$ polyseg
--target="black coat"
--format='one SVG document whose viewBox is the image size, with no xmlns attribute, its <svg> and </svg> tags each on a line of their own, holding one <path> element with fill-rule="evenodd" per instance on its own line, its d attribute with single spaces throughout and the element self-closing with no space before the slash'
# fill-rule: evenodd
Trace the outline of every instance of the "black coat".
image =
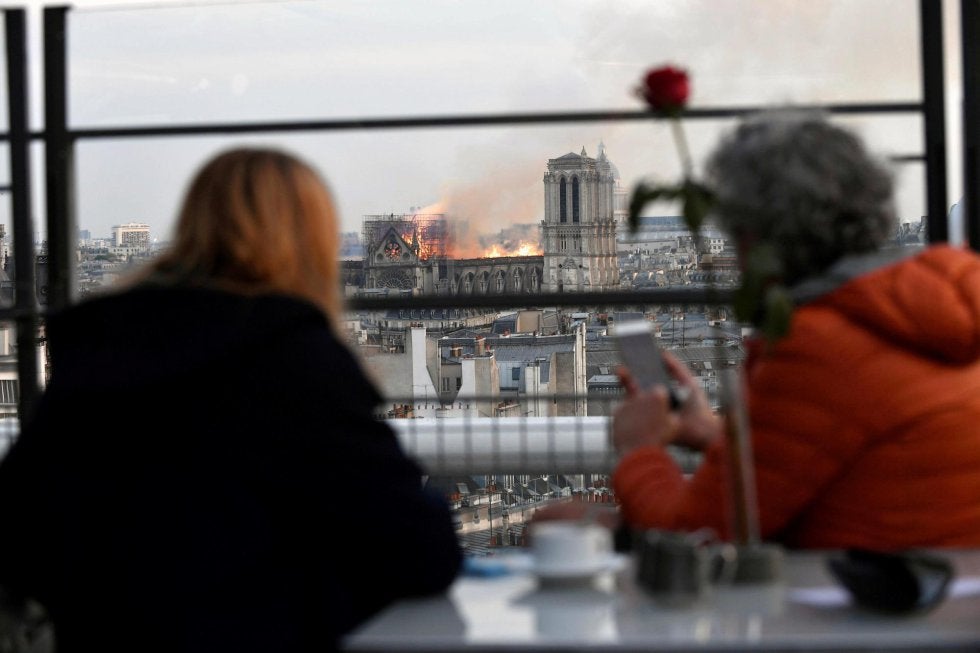
<svg viewBox="0 0 980 653">
<path fill-rule="evenodd" d="M 370 417 L 380 398 L 349 351 L 335 338 L 322 314 L 308 303 L 283 296 L 246 297 L 210 290 L 145 287 L 85 302 L 47 321 L 53 374 L 33 419 L 26 420 L 22 435 L 0 466 L 0 583 L 39 600 L 52 613 L 61 653 L 76 651 L 323 651 L 334 647 L 340 636 L 398 597 L 436 593 L 448 587 L 460 568 L 461 553 L 445 500 L 422 489 L 422 470 L 402 452 L 390 427 Z"/>
</svg>

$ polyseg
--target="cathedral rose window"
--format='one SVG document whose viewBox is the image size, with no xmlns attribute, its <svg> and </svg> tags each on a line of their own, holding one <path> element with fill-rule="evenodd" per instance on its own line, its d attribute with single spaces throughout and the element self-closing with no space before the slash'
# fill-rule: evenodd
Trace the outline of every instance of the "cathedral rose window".
<svg viewBox="0 0 980 653">
<path fill-rule="evenodd" d="M 384 250 L 385 255 L 391 260 L 395 260 L 399 259 L 402 249 L 399 243 L 392 239 L 388 241 L 385 245 Z"/>
</svg>

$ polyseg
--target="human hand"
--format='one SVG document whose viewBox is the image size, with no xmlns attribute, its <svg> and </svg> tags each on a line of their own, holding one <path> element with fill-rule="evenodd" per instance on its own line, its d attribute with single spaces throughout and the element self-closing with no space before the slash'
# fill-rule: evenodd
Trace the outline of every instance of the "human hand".
<svg viewBox="0 0 980 653">
<path fill-rule="evenodd" d="M 660 401 L 651 397 L 651 391 L 643 391 L 626 366 L 618 367 L 617 372 L 627 397 L 614 414 L 613 441 L 620 453 L 638 446 L 677 444 L 700 450 L 707 448 L 723 431 L 723 421 L 711 408 L 705 393 L 686 365 L 665 350 L 662 354 L 667 371 L 677 382 L 676 393 L 682 401 L 671 413 L 668 402 L 668 415 L 662 415 L 659 407 L 650 403 Z M 666 386 L 656 386 L 660 390 L 668 397 Z M 617 416 L 620 424 L 616 425 Z"/>
<path fill-rule="evenodd" d="M 723 433 L 723 420 L 711 409 L 707 396 L 686 365 L 668 352 L 664 350 L 663 358 L 668 371 L 677 381 L 680 393 L 684 398 L 676 411 L 679 421 L 674 443 L 701 450 L 705 449 Z"/>
<path fill-rule="evenodd" d="M 665 445 L 674 440 L 678 425 L 678 417 L 670 409 L 669 394 L 666 386 L 657 385 L 648 390 L 642 390 L 625 367 L 620 367 L 617 372 L 626 391 L 626 398 L 618 405 L 613 414 L 612 433 L 612 441 L 615 448 L 621 455 L 639 447 Z"/>
</svg>

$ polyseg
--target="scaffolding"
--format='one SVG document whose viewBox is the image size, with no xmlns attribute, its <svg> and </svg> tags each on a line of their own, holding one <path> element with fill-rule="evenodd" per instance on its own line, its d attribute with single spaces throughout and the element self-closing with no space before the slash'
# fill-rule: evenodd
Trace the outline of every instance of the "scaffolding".
<svg viewBox="0 0 980 653">
<path fill-rule="evenodd" d="M 409 245 L 413 253 L 422 261 L 448 257 L 453 240 L 450 225 L 444 214 L 422 214 L 418 213 L 392 214 L 364 215 L 362 222 L 362 241 L 367 252 L 376 251 L 392 228 L 405 243 Z"/>
</svg>

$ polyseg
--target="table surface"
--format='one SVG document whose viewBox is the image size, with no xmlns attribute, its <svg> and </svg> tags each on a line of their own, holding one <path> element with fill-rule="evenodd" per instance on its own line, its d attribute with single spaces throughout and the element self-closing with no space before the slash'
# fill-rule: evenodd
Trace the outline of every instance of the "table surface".
<svg viewBox="0 0 980 653">
<path fill-rule="evenodd" d="M 350 635 L 343 643 L 346 651 L 547 651 L 758 651 L 762 650 L 823 651 L 980 651 L 980 550 L 938 551 L 953 563 L 956 575 L 945 600 L 932 611 L 898 616 L 873 613 L 852 604 L 848 595 L 826 570 L 826 561 L 831 552 L 788 552 L 781 582 L 714 588 L 695 604 L 685 607 L 669 607 L 635 583 L 634 559 L 620 554 L 617 568 L 576 583 L 543 581 L 534 574 L 527 551 L 516 549 L 480 561 L 483 570 L 496 563 L 498 575 L 463 574 L 443 596 L 398 602 Z"/>
</svg>

